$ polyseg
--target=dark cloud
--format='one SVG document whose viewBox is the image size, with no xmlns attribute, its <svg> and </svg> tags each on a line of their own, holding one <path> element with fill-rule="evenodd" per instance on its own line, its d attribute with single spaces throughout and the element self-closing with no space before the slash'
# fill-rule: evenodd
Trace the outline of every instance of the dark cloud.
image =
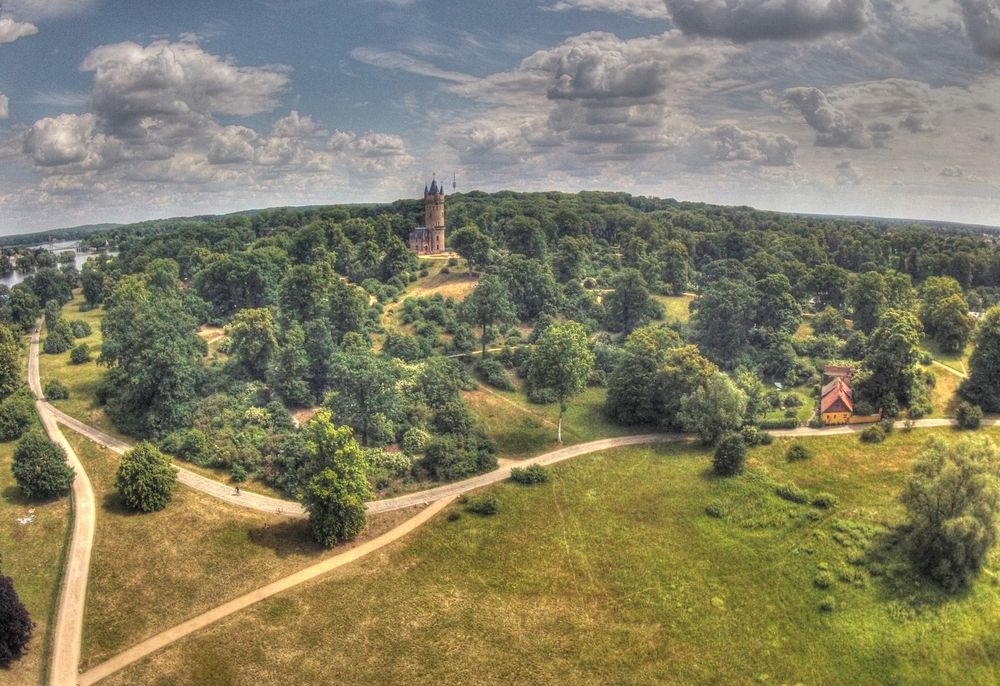
<svg viewBox="0 0 1000 686">
<path fill-rule="evenodd" d="M 686 34 L 710 37 L 726 38 L 739 43 L 763 40 L 810 40 L 833 34 L 856 34 L 864 29 L 868 20 L 868 0 L 743 0 L 737 3 L 730 0 L 664 0 L 676 25 Z"/>
<path fill-rule="evenodd" d="M 989 59 L 1000 60 L 1000 0 L 959 0 L 964 20 L 966 30 L 975 52 L 980 55 Z"/>
<path fill-rule="evenodd" d="M 944 177 L 953 178 L 960 178 L 964 176 L 964 171 L 961 167 L 957 166 L 945 166 L 940 172 L 940 176 Z"/>
<path fill-rule="evenodd" d="M 899 122 L 899 127 L 913 133 L 926 133 L 933 132 L 936 128 L 935 124 L 931 120 L 928 115 L 915 113 L 911 113 Z"/>
</svg>

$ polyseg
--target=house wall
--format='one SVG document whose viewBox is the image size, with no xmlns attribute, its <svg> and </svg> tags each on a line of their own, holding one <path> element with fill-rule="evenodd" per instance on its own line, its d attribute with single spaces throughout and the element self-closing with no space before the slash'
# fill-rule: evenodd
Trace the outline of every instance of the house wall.
<svg viewBox="0 0 1000 686">
<path fill-rule="evenodd" d="M 830 412 L 821 414 L 821 420 L 824 425 L 842 425 L 850 423 L 851 418 L 851 414 L 846 412 Z"/>
</svg>

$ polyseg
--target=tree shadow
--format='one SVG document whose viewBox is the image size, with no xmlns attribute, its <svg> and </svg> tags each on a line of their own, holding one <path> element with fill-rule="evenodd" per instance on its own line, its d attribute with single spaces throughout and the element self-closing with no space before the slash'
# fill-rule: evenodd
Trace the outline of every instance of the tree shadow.
<svg viewBox="0 0 1000 686">
<path fill-rule="evenodd" d="M 66 495 L 47 498 L 30 498 L 25 496 L 16 484 L 7 486 L 0 494 L 5 501 L 13 505 L 24 507 L 29 507 L 44 506 L 58 501 L 67 496 Z"/>
<path fill-rule="evenodd" d="M 865 554 L 865 565 L 872 579 L 877 598 L 883 602 L 893 602 L 902 604 L 917 612 L 935 610 L 954 602 L 958 602 L 967 597 L 970 591 L 968 587 L 959 588 L 953 591 L 946 589 L 920 573 L 915 567 L 907 552 L 905 539 L 907 532 L 906 526 L 898 526 L 876 533 Z"/>
<path fill-rule="evenodd" d="M 313 556 L 324 553 L 327 549 L 313 541 L 309 531 L 307 519 L 290 518 L 284 520 L 266 523 L 248 530 L 248 538 L 254 545 L 270 549 L 280 558 L 296 555 L 304 555 Z"/>
</svg>

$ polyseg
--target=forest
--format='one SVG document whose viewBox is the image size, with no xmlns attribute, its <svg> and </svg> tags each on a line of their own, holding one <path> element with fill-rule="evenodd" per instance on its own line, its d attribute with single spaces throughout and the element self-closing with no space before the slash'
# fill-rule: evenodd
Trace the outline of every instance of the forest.
<svg viewBox="0 0 1000 686">
<path fill-rule="evenodd" d="M 323 490 L 324 465 L 317 463 L 318 445 L 344 446 L 356 439 L 364 468 L 358 493 L 461 478 L 496 467 L 494 445 L 462 395 L 480 382 L 502 391 L 522 381 L 532 403 L 559 403 L 560 415 L 585 386 L 606 388 L 605 416 L 617 424 L 694 432 L 711 446 L 734 434 L 751 446 L 768 429 L 800 426 L 802 399 L 818 397 L 825 363 L 840 362 L 853 366 L 857 413 L 916 418 L 929 415 L 936 377 L 921 341 L 931 340 L 941 352 L 961 352 L 977 339 L 963 396 L 971 407 L 999 411 L 1000 395 L 994 387 L 1000 317 L 991 310 L 975 329 L 978 315 L 1000 302 L 1000 250 L 995 236 L 970 229 L 790 215 L 599 192 L 561 193 L 472 193 L 447 198 L 450 258 L 441 273 L 467 278 L 467 298 L 409 292 L 429 268 L 406 247 L 405 238 L 422 214 L 422 202 L 269 210 L 217 218 L 161 220 L 88 233 L 88 245 L 110 244 L 118 254 L 91 259 L 78 274 L 71 264 L 43 260 L 26 282 L 0 292 L 0 320 L 25 331 L 45 312 L 45 352 L 89 362 L 89 352 L 74 344 L 80 323 L 63 319 L 59 309 L 81 287 L 87 309 L 103 307 L 103 346 L 95 362 L 106 369 L 97 397 L 120 433 L 153 441 L 165 452 L 196 465 L 227 470 L 236 482 L 253 477 L 288 495 L 306 499 Z M 676 317 L 664 303 L 687 293 L 690 310 Z M 219 327 L 223 335 L 212 351 L 198 331 Z"/>
</svg>

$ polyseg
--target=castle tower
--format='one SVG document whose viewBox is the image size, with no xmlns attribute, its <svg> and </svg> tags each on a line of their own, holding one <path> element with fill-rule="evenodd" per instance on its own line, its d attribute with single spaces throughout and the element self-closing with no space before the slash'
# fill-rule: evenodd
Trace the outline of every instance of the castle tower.
<svg viewBox="0 0 1000 686">
<path fill-rule="evenodd" d="M 439 186 L 435 178 L 425 194 L 425 225 L 430 235 L 430 252 L 435 253 L 443 252 L 445 248 L 445 220 L 444 209 L 445 197 L 443 185 Z"/>
</svg>

